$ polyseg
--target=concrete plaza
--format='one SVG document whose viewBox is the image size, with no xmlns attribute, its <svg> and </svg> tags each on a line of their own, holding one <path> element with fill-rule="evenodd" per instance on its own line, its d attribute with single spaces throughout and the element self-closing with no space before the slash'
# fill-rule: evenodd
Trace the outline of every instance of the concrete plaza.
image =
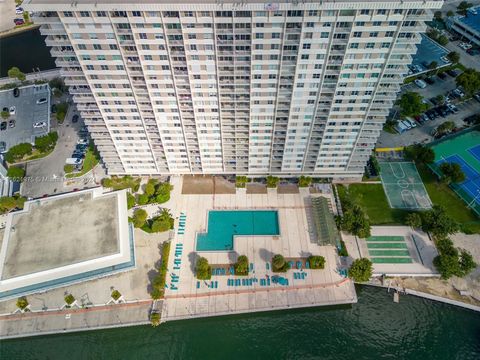
<svg viewBox="0 0 480 360">
<path fill-rule="evenodd" d="M 174 228 L 178 229 L 180 212 L 186 215 L 184 234 L 177 231 L 172 242 L 168 267 L 167 286 L 162 314 L 162 321 L 176 320 L 186 318 L 290 308 L 353 303 L 357 301 L 353 283 L 339 274 L 337 268 L 341 264 L 333 246 L 319 246 L 316 242 L 313 224 L 309 214 L 309 189 L 301 189 L 299 194 L 279 194 L 275 189 L 271 189 L 265 194 L 249 194 L 244 190 L 237 190 L 237 194 L 181 194 L 182 185 L 180 177 L 174 177 L 171 181 L 174 186 L 169 206 L 176 219 Z M 247 236 L 235 237 L 234 251 L 196 252 L 196 234 L 206 231 L 208 210 L 222 210 L 270 209 L 278 211 L 280 236 Z M 326 265 L 324 270 L 292 269 L 279 275 L 289 280 L 287 286 L 272 283 L 268 286 L 260 286 L 260 280 L 275 277 L 270 265 L 273 254 L 282 254 L 285 258 L 304 259 L 311 255 L 320 255 L 325 257 Z M 211 265 L 229 266 L 235 262 L 239 255 L 246 255 L 254 267 L 247 277 L 228 275 L 213 275 L 210 281 L 198 281 L 194 273 L 195 263 L 198 256 L 206 257 Z M 253 279 L 252 284 L 247 286 L 227 286 L 228 281 L 243 278 Z M 182 255 L 175 256 L 176 244 L 182 244 Z M 297 279 L 293 273 L 305 273 L 302 279 Z M 172 275 L 179 278 L 178 282 L 172 282 Z M 216 286 L 211 285 L 212 281 L 216 282 Z M 174 262 L 180 260 L 180 266 Z"/>
</svg>

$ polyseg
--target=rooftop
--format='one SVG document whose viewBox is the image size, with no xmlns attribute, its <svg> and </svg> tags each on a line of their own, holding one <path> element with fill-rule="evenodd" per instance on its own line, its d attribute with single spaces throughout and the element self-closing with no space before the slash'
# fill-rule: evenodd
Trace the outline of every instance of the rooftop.
<svg viewBox="0 0 480 360">
<path fill-rule="evenodd" d="M 463 17 L 460 17 L 458 20 L 472 29 L 476 30 L 475 31 L 480 33 L 480 6 L 478 7 L 470 9 L 474 11 L 477 14 L 473 14 L 472 11 L 467 12 L 467 15 Z"/>
<path fill-rule="evenodd" d="M 80 280 L 82 274 L 106 268 L 112 269 L 120 264 L 129 262 L 131 258 L 130 236 L 124 191 L 104 194 L 101 188 L 97 188 L 79 192 L 63 194 L 58 196 L 26 202 L 24 210 L 9 214 L 1 245 L 0 258 L 0 299 L 10 292 L 25 288 L 31 289 L 44 289 L 46 284 L 54 284 L 60 286 L 68 280 Z"/>
</svg>

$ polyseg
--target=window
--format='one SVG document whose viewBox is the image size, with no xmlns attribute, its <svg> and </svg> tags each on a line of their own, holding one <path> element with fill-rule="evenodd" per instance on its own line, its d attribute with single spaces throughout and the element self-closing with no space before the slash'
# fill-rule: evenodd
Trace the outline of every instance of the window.
<svg viewBox="0 0 480 360">
<path fill-rule="evenodd" d="M 386 15 L 387 11 L 386 9 L 379 9 L 378 11 L 377 9 L 377 14 L 380 15 Z"/>
<path fill-rule="evenodd" d="M 309 10 L 308 12 L 308 16 L 318 16 L 318 11 L 316 10 Z"/>
<path fill-rule="evenodd" d="M 262 33 L 256 33 L 255 36 L 256 39 L 264 39 L 264 34 Z"/>
<path fill-rule="evenodd" d="M 329 36 L 329 32 L 321 32 L 321 36 L 319 37 L 324 38 L 328 38 Z"/>
<path fill-rule="evenodd" d="M 369 36 L 372 37 L 378 37 L 378 32 L 370 32 Z"/>
<path fill-rule="evenodd" d="M 385 37 L 393 37 L 394 33 L 393 31 L 389 31 L 385 32 Z"/>
<path fill-rule="evenodd" d="M 354 37 L 358 38 L 362 36 L 362 32 L 353 32 L 353 37 Z"/>
<path fill-rule="evenodd" d="M 390 43 L 386 42 L 384 42 L 381 44 L 381 48 L 389 48 L 390 47 Z"/>
<path fill-rule="evenodd" d="M 302 60 L 308 60 L 309 59 L 309 55 L 307 54 L 302 54 L 301 57 Z"/>
<path fill-rule="evenodd" d="M 64 11 L 63 14 L 64 17 L 73 17 L 73 12 L 69 11 Z"/>
<path fill-rule="evenodd" d="M 306 43 L 304 44 L 303 45 L 303 49 L 311 49 L 311 44 Z"/>
<path fill-rule="evenodd" d="M 351 43 L 350 46 L 351 49 L 358 49 L 359 45 L 359 43 Z"/>
<path fill-rule="evenodd" d="M 87 11 L 80 11 L 80 16 L 83 17 L 90 17 L 90 13 Z"/>
<path fill-rule="evenodd" d="M 380 21 L 375 21 L 371 24 L 374 26 L 381 26 L 382 24 L 382 22 Z"/>
<path fill-rule="evenodd" d="M 362 9 L 364 10 L 361 10 L 360 14 L 363 15 L 369 15 L 370 11 L 371 10 Z"/>
<path fill-rule="evenodd" d="M 81 50 L 86 50 L 86 45 L 82 44 L 78 44 L 78 49 Z"/>
<path fill-rule="evenodd" d="M 137 17 L 141 17 L 141 12 L 139 11 L 132 11 L 132 16 Z"/>
<path fill-rule="evenodd" d="M 370 49 L 374 48 L 375 47 L 375 43 L 366 43 L 366 44 L 365 48 Z"/>
<path fill-rule="evenodd" d="M 97 11 L 96 14 L 97 17 L 106 17 L 107 15 L 105 11 Z"/>
</svg>

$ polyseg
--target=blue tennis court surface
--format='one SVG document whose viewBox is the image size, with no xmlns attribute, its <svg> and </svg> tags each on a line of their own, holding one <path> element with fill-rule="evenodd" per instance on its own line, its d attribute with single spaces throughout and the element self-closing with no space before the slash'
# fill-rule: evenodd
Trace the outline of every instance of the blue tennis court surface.
<svg viewBox="0 0 480 360">
<path fill-rule="evenodd" d="M 468 148 L 468 152 L 480 162 L 480 145 L 478 145 L 473 147 L 469 149 Z"/>
</svg>

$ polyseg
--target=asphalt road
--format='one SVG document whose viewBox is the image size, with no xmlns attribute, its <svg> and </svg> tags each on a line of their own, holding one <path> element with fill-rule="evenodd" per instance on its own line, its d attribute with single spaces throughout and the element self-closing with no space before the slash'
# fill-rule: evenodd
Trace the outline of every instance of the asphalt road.
<svg viewBox="0 0 480 360">
<path fill-rule="evenodd" d="M 454 42 L 449 42 L 445 47 L 450 50 L 453 51 L 457 52 L 460 56 L 460 63 L 464 65 L 465 67 L 469 68 L 473 68 L 477 70 L 478 71 L 480 71 L 480 55 L 473 55 L 475 56 L 470 55 L 464 50 L 457 45 L 461 42 L 459 41 L 452 41 Z"/>
<path fill-rule="evenodd" d="M 25 196 L 30 197 L 40 197 L 46 194 L 52 194 L 63 191 L 63 181 L 65 160 L 71 155 L 78 139 L 77 131 L 82 125 L 82 121 L 72 124 L 71 119 L 74 113 L 74 106 L 70 106 L 67 114 L 64 123 L 53 128 L 52 131 L 57 130 L 59 137 L 55 149 L 51 154 L 44 158 L 29 162 L 26 167 L 26 178 L 22 185 L 21 193 Z"/>
</svg>

